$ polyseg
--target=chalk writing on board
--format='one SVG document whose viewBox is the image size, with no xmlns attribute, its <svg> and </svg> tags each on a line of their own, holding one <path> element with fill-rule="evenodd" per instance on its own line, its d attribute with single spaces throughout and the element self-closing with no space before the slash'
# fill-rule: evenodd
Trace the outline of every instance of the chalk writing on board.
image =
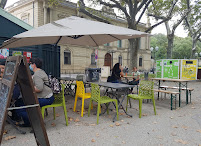
<svg viewBox="0 0 201 146">
<path fill-rule="evenodd" d="M 13 62 L 7 62 L 4 72 L 4 74 L 3 78 L 8 79 L 6 80 L 11 80 L 12 79 L 15 67 L 16 61 L 11 61 Z"/>
<path fill-rule="evenodd" d="M 7 106 L 7 102 L 8 98 L 7 96 L 8 96 L 9 87 L 2 83 L 1 82 L 0 95 L 0 112 L 1 110 L 0 115 L 0 130 L 1 130 L 4 119 L 4 115 L 7 109 L 6 110 Z"/>
</svg>

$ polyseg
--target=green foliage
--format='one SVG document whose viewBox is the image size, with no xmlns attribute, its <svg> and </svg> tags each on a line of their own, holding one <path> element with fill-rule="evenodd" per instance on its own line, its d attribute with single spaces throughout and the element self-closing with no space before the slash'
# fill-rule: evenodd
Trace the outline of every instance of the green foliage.
<svg viewBox="0 0 201 146">
<path fill-rule="evenodd" d="M 191 11 L 188 17 L 189 22 L 191 27 L 192 27 L 193 31 L 193 32 L 197 32 L 195 31 L 198 30 L 201 26 L 201 1 L 193 1 L 195 2 L 191 2 L 190 7 Z M 187 25 L 185 21 L 183 24 L 186 30 L 187 29 L 188 31 L 189 27 L 188 29 Z"/>
<path fill-rule="evenodd" d="M 168 16 L 170 9 L 172 6 L 172 4 L 173 0 L 153 0 L 152 2 L 152 6 L 151 4 L 148 10 L 150 14 L 151 13 L 157 16 L 161 16 L 165 17 Z M 186 8 L 186 5 L 184 8 L 184 4 L 183 6 L 181 2 L 179 3 L 177 3 L 174 8 L 173 11 L 172 16 L 175 15 L 175 16 Z M 181 1 L 183 0 L 179 0 Z M 157 21 L 157 18 L 156 19 Z"/>
<path fill-rule="evenodd" d="M 192 41 L 190 37 L 185 38 L 175 37 L 174 41 L 173 52 L 173 59 L 184 59 L 182 58 L 190 59 L 192 46 Z"/>
<path fill-rule="evenodd" d="M 189 59 L 191 55 L 192 44 L 192 40 L 191 37 L 182 38 L 180 37 L 175 37 L 174 41 L 173 52 L 173 59 L 185 59 L 183 58 Z M 155 60 L 162 59 L 166 59 L 167 54 L 166 50 L 167 46 L 167 39 L 166 35 L 160 34 L 155 34 L 155 35 L 151 37 L 151 41 L 150 46 L 154 48 L 155 48 L 157 45 L 159 49 L 155 54 Z M 201 52 L 201 42 L 198 42 L 196 48 L 198 53 Z M 153 57 L 153 52 L 152 55 Z"/>
<path fill-rule="evenodd" d="M 167 43 L 168 41 L 166 35 L 162 34 L 157 34 L 151 37 L 151 41 L 150 46 L 154 48 L 156 48 L 156 46 L 160 49 L 156 52 L 155 53 L 155 57 L 156 61 L 158 59 L 164 59 L 168 57 L 166 57 L 167 55 L 167 51 L 166 49 L 168 45 Z M 154 56 L 154 52 L 152 52 L 152 56 Z"/>
</svg>

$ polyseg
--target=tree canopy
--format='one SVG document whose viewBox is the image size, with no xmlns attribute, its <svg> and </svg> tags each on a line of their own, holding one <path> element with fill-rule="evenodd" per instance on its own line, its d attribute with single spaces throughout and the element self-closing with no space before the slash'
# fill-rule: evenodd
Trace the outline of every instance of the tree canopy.
<svg viewBox="0 0 201 146">
<path fill-rule="evenodd" d="M 172 50 L 173 52 L 173 48 L 175 32 L 177 28 L 187 16 L 189 14 L 190 10 L 188 9 L 187 8 L 189 1 L 190 0 L 153 0 L 152 5 L 150 5 L 148 15 L 155 18 L 157 20 L 164 20 L 168 19 L 165 23 L 166 28 L 167 32 L 168 45 L 166 49 L 167 49 L 167 58 L 172 58 L 173 55 Z"/>
<path fill-rule="evenodd" d="M 192 42 L 191 37 L 181 38 L 183 37 L 177 37 L 177 35 L 174 39 L 173 54 L 173 59 L 190 59 L 191 57 L 191 50 Z M 168 41 L 166 35 L 162 34 L 156 34 L 151 37 L 151 41 L 150 46 L 154 48 L 158 47 L 160 49 L 156 52 L 155 53 L 155 58 L 156 60 L 161 59 L 165 59 L 167 58 L 167 54 L 166 49 L 168 45 Z M 197 51 L 195 52 L 200 53 L 201 51 L 201 42 L 198 42 L 196 47 L 197 49 Z M 153 56 L 154 56 L 153 52 L 152 55 Z"/>
</svg>

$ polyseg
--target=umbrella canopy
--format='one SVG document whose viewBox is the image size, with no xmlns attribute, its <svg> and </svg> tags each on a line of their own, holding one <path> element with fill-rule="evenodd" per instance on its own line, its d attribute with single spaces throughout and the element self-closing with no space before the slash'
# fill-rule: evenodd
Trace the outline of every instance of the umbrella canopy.
<svg viewBox="0 0 201 146">
<path fill-rule="evenodd" d="M 148 35 L 150 34 L 146 33 L 126 28 L 112 25 L 96 21 L 89 20 L 87 19 L 74 16 L 71 16 L 42 26 L 22 33 L 14 36 L 14 37 L 9 40 L 5 41 L 1 47 L 2 48 L 13 48 L 17 47 L 37 45 L 48 44 L 59 44 L 57 45 L 66 44 L 76 45 L 89 46 L 93 46 L 93 47 L 102 45 L 111 42 L 119 40 L 134 38 L 143 37 Z"/>
</svg>

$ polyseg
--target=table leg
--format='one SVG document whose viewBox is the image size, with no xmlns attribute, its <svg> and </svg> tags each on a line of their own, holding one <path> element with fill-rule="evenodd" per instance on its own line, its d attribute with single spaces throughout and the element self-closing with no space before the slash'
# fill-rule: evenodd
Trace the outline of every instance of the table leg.
<svg viewBox="0 0 201 146">
<path fill-rule="evenodd" d="M 172 101 L 173 103 L 172 99 L 173 101 L 172 97 L 173 98 L 171 93 L 171 111 L 172 109 Z"/>
<path fill-rule="evenodd" d="M 107 88 L 105 93 L 103 94 L 110 97 L 110 98 L 114 98 L 112 97 L 111 96 L 111 95 L 116 97 L 112 89 L 111 88 L 112 93 L 109 94 L 108 92 L 108 88 Z M 106 110 L 100 114 L 100 116 L 104 114 L 105 114 L 105 113 L 109 107 L 109 106 L 111 102 L 108 104 L 108 108 L 106 105 Z M 116 110 L 116 105 L 112 102 L 112 103 L 114 106 Z M 108 109 L 111 110 L 113 109 Z"/>
<path fill-rule="evenodd" d="M 181 105 L 181 82 L 179 82 L 179 108 Z"/>
<path fill-rule="evenodd" d="M 126 114 L 127 115 L 131 117 L 133 116 L 131 115 L 129 115 L 124 108 L 122 104 L 124 100 L 127 96 L 127 93 L 126 93 L 122 100 L 120 101 L 122 102 L 119 102 L 118 110 L 119 110 L 121 106 L 123 110 Z M 116 113 L 113 119 L 113 123 L 115 121 L 116 115 Z M 117 100 L 119 101 L 118 98 Z"/>
<path fill-rule="evenodd" d="M 186 104 L 188 104 L 188 94 L 187 85 L 187 81 L 186 83 Z"/>
<path fill-rule="evenodd" d="M 131 103 L 130 97 L 129 100 L 130 108 L 132 108 Z"/>
<path fill-rule="evenodd" d="M 160 79 L 158 82 L 158 91 L 160 88 Z M 158 101 L 159 99 L 159 91 L 158 93 Z"/>
</svg>

